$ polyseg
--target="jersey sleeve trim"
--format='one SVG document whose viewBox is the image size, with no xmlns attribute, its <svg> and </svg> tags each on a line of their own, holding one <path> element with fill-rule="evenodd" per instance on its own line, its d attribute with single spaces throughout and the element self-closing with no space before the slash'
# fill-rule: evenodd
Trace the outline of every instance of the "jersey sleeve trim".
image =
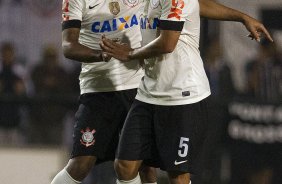
<svg viewBox="0 0 282 184">
<path fill-rule="evenodd" d="M 184 25 L 184 21 L 174 21 L 164 20 L 160 20 L 159 28 L 163 30 L 171 30 L 178 31 L 182 31 Z"/>
<path fill-rule="evenodd" d="M 79 20 L 67 20 L 69 21 L 64 21 L 62 24 L 62 30 L 70 28 L 79 28 L 80 30 L 81 26 L 81 21 Z"/>
</svg>

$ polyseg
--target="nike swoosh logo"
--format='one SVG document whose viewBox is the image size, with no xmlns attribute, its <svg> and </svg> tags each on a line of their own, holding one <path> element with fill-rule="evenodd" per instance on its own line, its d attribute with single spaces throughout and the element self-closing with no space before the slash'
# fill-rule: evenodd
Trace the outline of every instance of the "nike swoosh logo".
<svg viewBox="0 0 282 184">
<path fill-rule="evenodd" d="M 175 160 L 174 165 L 178 165 L 186 162 L 189 160 L 179 161 Z"/>
<path fill-rule="evenodd" d="M 89 9 L 92 9 L 99 5 L 100 4 L 95 4 L 97 5 L 91 6 L 89 4 Z"/>
</svg>

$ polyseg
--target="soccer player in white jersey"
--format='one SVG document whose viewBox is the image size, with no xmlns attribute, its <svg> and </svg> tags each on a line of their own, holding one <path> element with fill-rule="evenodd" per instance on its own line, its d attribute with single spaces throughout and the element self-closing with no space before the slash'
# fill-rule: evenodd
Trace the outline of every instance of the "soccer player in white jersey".
<svg viewBox="0 0 282 184">
<path fill-rule="evenodd" d="M 144 33 L 143 38 L 146 45 L 140 48 L 133 49 L 124 44 L 115 43 L 104 36 L 100 44 L 106 55 L 114 57 L 126 62 L 136 59 L 144 59 L 145 69 L 145 75 L 140 84 L 136 98 L 132 105 L 126 120 L 119 144 L 115 166 L 118 177 L 117 184 L 140 184 L 140 180 L 138 174 L 138 169 L 144 159 L 152 159 L 157 166 L 168 172 L 169 179 L 172 184 L 188 184 L 190 180 L 190 173 L 196 172 L 196 159 L 199 154 L 205 138 L 206 126 L 208 122 L 207 113 L 207 98 L 210 94 L 210 89 L 208 80 L 205 73 L 202 60 L 199 53 L 200 21 L 200 15 L 210 18 L 222 20 L 230 20 L 242 22 L 250 32 L 251 37 L 259 41 L 260 37 L 263 33 L 271 42 L 272 40 L 268 32 L 260 22 L 247 15 L 211 1 L 205 0 L 200 1 L 200 11 L 198 0 L 149 0 L 140 23 Z"/>
<path fill-rule="evenodd" d="M 82 69 L 79 77 L 81 94 L 79 102 L 79 107 L 75 117 L 75 123 L 73 137 L 73 148 L 70 160 L 64 169 L 57 174 L 53 179 L 52 184 L 74 184 L 81 183 L 95 163 L 110 160 L 114 160 L 116 147 L 119 139 L 119 135 L 128 111 L 136 95 L 137 88 L 144 73 L 141 68 L 138 60 L 126 63 L 121 62 L 114 58 L 104 57 L 99 44 L 102 34 L 114 40 L 119 40 L 128 44 L 133 48 L 137 48 L 141 46 L 141 37 L 138 12 L 142 7 L 141 0 L 63 0 L 62 46 L 65 57 L 78 61 L 82 63 Z M 141 170 L 145 173 L 143 179 L 143 183 L 156 183 L 155 169 L 149 167 L 145 167 Z"/>
</svg>

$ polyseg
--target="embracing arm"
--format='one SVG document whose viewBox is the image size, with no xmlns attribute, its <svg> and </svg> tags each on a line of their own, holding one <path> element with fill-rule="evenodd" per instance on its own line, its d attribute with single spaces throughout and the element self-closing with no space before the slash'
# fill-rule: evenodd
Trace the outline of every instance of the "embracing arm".
<svg viewBox="0 0 282 184">
<path fill-rule="evenodd" d="M 217 20 L 232 21 L 244 22 L 244 17 L 247 16 L 247 15 L 243 13 L 228 7 L 227 7 L 212 0 L 199 0 L 200 8 L 200 13 L 201 17 Z"/>
<path fill-rule="evenodd" d="M 94 62 L 99 62 L 104 60 L 104 58 L 102 56 L 102 51 L 98 50 L 94 50 L 87 47 L 79 43 L 79 41 L 78 41 L 80 29 L 78 28 L 67 28 L 69 29 L 64 29 L 62 33 L 62 47 L 64 56 L 69 59 L 76 60 L 76 61 L 89 63 Z"/>
<path fill-rule="evenodd" d="M 261 34 L 264 34 L 268 40 L 272 42 L 273 40 L 268 32 L 262 23 L 252 17 L 237 10 L 227 7 L 212 0 L 199 0 L 200 8 L 200 13 L 201 17 L 204 17 L 210 19 L 228 21 L 234 21 L 243 23 L 248 31 L 250 32 L 250 36 L 258 41 L 260 40 Z"/>
<path fill-rule="evenodd" d="M 122 45 L 113 41 L 110 40 L 104 37 L 103 36 L 102 41 L 100 44 L 101 48 L 105 51 L 109 57 L 114 57 L 122 61 L 128 61 L 134 59 L 144 59 L 157 56 L 168 53 L 172 52 L 175 48 L 177 44 L 181 31 L 167 30 L 160 30 L 160 35 L 154 40 L 148 44 L 142 47 L 136 49 L 132 49 L 127 45 Z"/>
<path fill-rule="evenodd" d="M 157 56 L 159 55 L 173 52 L 175 48 L 179 38 L 181 32 L 179 31 L 165 30 L 161 30 L 160 33 L 159 37 L 154 40 L 148 44 L 143 47 L 139 48 L 134 50 L 129 53 L 129 58 L 132 59 L 144 59 Z"/>
</svg>

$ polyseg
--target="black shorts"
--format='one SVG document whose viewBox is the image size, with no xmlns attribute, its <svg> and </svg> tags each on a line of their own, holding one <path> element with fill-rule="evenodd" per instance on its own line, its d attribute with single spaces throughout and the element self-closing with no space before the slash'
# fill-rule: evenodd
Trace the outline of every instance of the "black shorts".
<svg viewBox="0 0 282 184">
<path fill-rule="evenodd" d="M 135 100 L 130 110 L 123 129 L 117 153 L 117 158 L 123 160 L 146 160 L 145 164 L 154 166 L 166 171 L 171 171 L 195 173 L 198 156 L 199 156 L 206 136 L 207 122 L 208 117 L 207 108 L 207 98 L 197 103 L 185 105 L 169 106 L 152 105 Z"/>
<path fill-rule="evenodd" d="M 112 92 L 106 92 L 90 93 L 81 95 L 79 101 L 79 108 L 75 116 L 75 123 L 73 137 L 73 148 L 71 158 L 79 156 L 96 156 L 99 161 L 103 161 L 112 160 L 115 158 L 115 154 L 119 139 L 120 132 L 124 123 L 127 114 L 134 99 L 136 95 L 136 89 L 131 89 L 129 90 L 120 91 Z"/>
</svg>

